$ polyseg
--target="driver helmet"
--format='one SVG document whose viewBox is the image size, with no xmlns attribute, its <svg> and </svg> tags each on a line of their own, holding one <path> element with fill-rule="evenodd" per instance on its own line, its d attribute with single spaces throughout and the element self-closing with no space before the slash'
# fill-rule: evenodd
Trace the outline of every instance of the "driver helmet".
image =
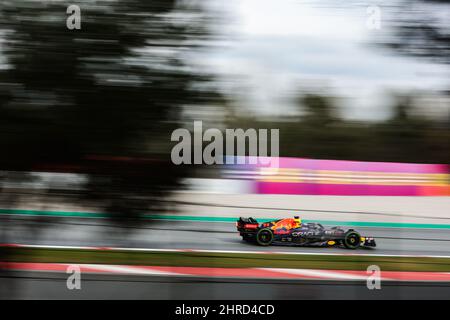
<svg viewBox="0 0 450 320">
<path fill-rule="evenodd" d="M 300 227 L 302 224 L 302 222 L 299 216 L 294 216 L 294 220 L 296 223 L 297 227 Z"/>
</svg>

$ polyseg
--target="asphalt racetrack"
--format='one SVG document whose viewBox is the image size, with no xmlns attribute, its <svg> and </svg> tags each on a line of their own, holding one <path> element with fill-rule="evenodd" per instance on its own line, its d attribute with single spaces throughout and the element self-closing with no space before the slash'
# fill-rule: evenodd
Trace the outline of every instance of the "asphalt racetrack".
<svg viewBox="0 0 450 320">
<path fill-rule="evenodd" d="M 38 245 L 81 246 L 108 246 L 140 248 L 173 249 L 233 250 L 240 251 L 288 251 L 312 253 L 334 253 L 406 255 L 450 256 L 450 229 L 425 229 L 360 227 L 354 228 L 364 236 L 372 236 L 376 238 L 377 248 L 371 249 L 348 250 L 341 248 L 324 248 L 281 246 L 262 247 L 243 242 L 235 229 L 235 223 L 212 222 L 172 221 L 160 221 L 136 227 L 118 228 L 113 226 L 105 220 L 86 218 L 58 218 L 8 217 L 8 227 L 5 235 L 9 242 Z"/>
<path fill-rule="evenodd" d="M 290 280 L 222 279 L 192 278 L 133 276 L 82 275 L 81 290 L 68 290 L 66 286 L 67 274 L 32 272 L 13 272 L 7 277 L 1 278 L 0 289 L 0 299 L 93 299 L 97 300 L 112 299 L 166 300 L 170 299 L 193 300 L 202 299 L 206 300 L 219 299 L 239 300 L 250 299 L 274 300 L 279 299 L 287 300 L 294 299 L 349 299 L 353 300 L 364 299 L 430 299 L 434 300 L 449 299 L 450 295 L 450 283 L 390 282 L 382 282 L 380 290 L 368 290 L 365 281 L 326 281 Z"/>
<path fill-rule="evenodd" d="M 66 286 L 67 275 L 63 273 L 29 272 L 20 271 L 0 274 L 0 298 L 5 299 L 450 299 L 450 283 L 424 282 L 383 282 L 381 290 L 368 290 L 365 281 L 350 281 L 247 279 L 243 278 L 233 279 L 162 276 L 107 275 L 83 274 L 82 290 L 68 290 Z M 355 228 L 363 234 L 376 237 L 378 247 L 374 249 L 349 250 L 338 248 L 321 248 L 282 246 L 261 247 L 243 242 L 235 230 L 235 225 L 231 223 L 160 221 L 135 228 L 118 228 L 110 225 L 106 220 L 93 219 L 16 217 L 9 216 L 8 227 L 3 239 L 24 244 L 68 246 L 106 246 L 167 249 L 194 249 L 217 250 L 297 252 L 313 253 L 415 255 L 450 256 L 450 230 L 423 229 L 373 228 Z"/>
</svg>

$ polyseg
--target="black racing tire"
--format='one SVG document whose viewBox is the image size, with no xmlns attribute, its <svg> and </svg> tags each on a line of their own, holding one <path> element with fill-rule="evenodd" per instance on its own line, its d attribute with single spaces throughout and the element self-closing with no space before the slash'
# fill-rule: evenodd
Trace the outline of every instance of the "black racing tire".
<svg viewBox="0 0 450 320">
<path fill-rule="evenodd" d="M 272 230 L 268 228 L 264 228 L 259 230 L 256 235 L 256 241 L 259 245 L 264 246 L 269 246 L 273 241 L 273 234 Z"/>
<path fill-rule="evenodd" d="M 356 249 L 361 246 L 360 245 L 361 241 L 361 237 L 359 233 L 353 230 L 350 230 L 345 233 L 343 241 L 344 247 L 348 249 Z"/>
</svg>

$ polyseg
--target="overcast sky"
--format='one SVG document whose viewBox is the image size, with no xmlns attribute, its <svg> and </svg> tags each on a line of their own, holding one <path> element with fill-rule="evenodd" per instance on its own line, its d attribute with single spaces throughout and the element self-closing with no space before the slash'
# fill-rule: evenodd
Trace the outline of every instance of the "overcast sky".
<svg viewBox="0 0 450 320">
<path fill-rule="evenodd" d="M 293 91 L 313 89 L 339 96 L 345 118 L 381 120 L 387 116 L 387 90 L 415 91 L 423 89 L 440 91 L 449 87 L 449 70 L 446 66 L 397 55 L 388 50 L 373 46 L 377 36 L 381 38 L 388 28 L 383 22 L 389 18 L 391 1 L 360 1 L 348 0 L 344 1 L 330 0 L 317 1 L 309 0 L 234 0 L 213 2 L 213 8 L 227 11 L 229 24 L 220 27 L 230 40 L 224 46 L 205 53 L 198 58 L 198 62 L 209 67 L 218 74 L 226 91 L 238 95 L 243 103 L 250 108 L 266 114 L 277 113 L 286 113 L 293 110 L 290 100 Z M 378 5 L 381 10 L 381 30 L 371 30 L 365 25 L 369 15 L 366 10 L 370 5 Z"/>
</svg>

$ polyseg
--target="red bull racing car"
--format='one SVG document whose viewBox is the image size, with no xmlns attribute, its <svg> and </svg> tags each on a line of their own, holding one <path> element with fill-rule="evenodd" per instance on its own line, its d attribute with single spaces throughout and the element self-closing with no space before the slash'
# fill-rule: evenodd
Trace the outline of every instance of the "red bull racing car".
<svg viewBox="0 0 450 320">
<path fill-rule="evenodd" d="M 244 241 L 253 242 L 265 247 L 272 244 L 287 243 L 303 246 L 309 246 L 344 247 L 348 249 L 356 249 L 359 247 L 376 247 L 375 238 L 362 236 L 356 231 L 352 229 L 346 229 L 339 227 L 325 228 L 319 223 L 302 223 L 300 217 L 296 217 L 271 221 L 259 224 L 254 218 L 240 218 L 236 223 L 237 229 Z"/>
</svg>

